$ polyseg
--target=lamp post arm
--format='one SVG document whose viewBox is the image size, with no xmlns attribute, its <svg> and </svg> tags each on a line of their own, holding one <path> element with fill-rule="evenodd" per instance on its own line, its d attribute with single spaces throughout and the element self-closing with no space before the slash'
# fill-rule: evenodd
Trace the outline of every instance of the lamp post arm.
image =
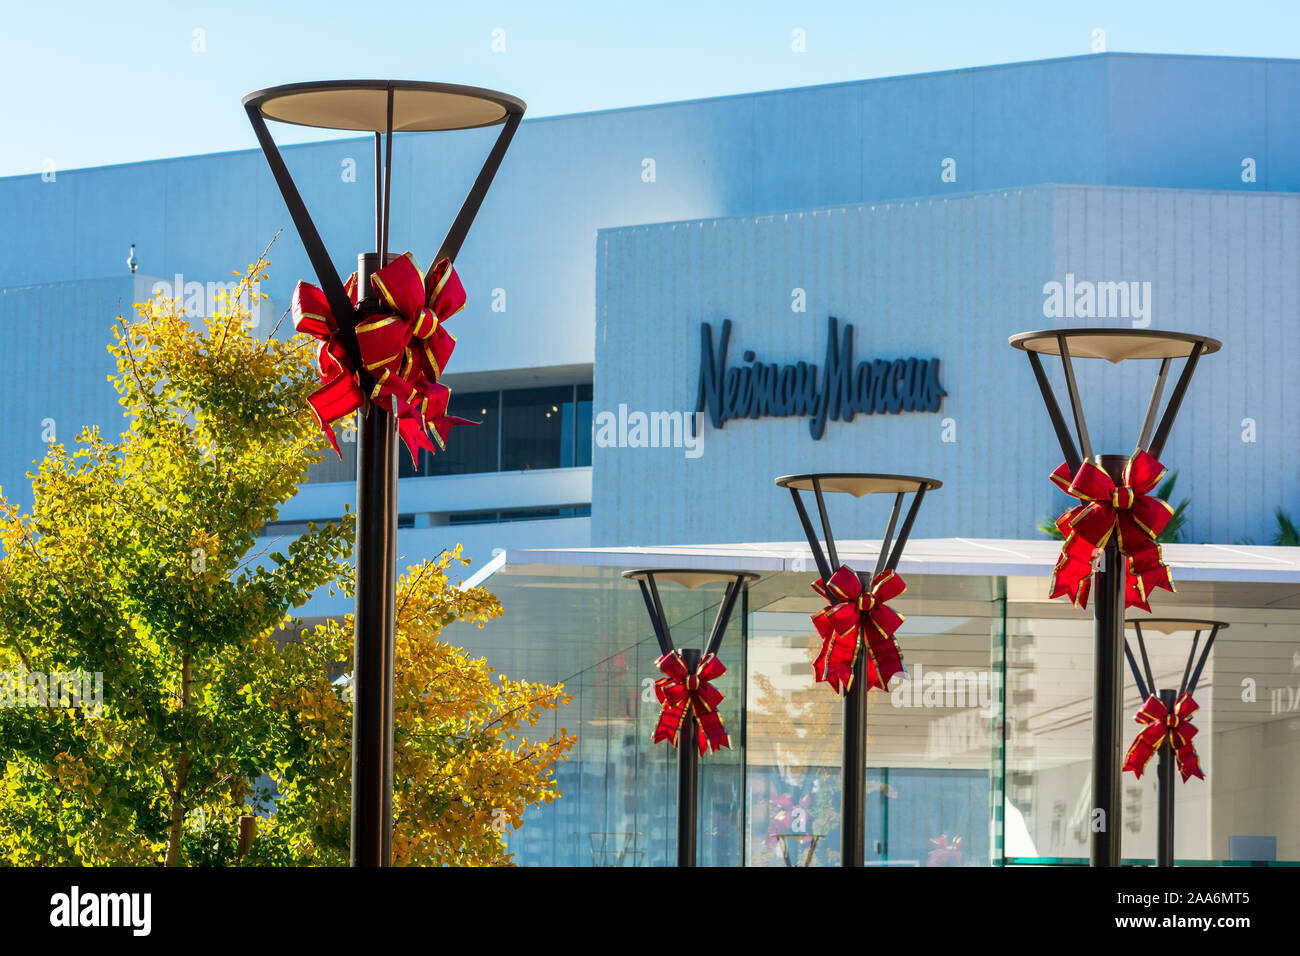
<svg viewBox="0 0 1300 956">
<path fill-rule="evenodd" d="M 927 490 L 922 484 L 917 490 L 915 494 L 886 566 L 887 570 L 896 570 L 911 532 Z"/>
<path fill-rule="evenodd" d="M 899 492 L 896 496 L 891 511 L 889 520 L 880 548 L 873 574 L 873 579 L 884 571 L 890 557 L 890 551 L 905 492 Z"/>
<path fill-rule="evenodd" d="M 1145 449 L 1149 445 L 1170 365 L 1172 360 L 1167 357 L 1161 360 L 1161 364 L 1149 403 L 1137 444 L 1138 449 Z"/>
<path fill-rule="evenodd" d="M 709 639 L 704 651 L 705 656 L 717 653 L 729 622 L 739 593 L 744 583 L 744 578 L 738 577 L 728 584 L 723 600 L 720 605 Z"/>
<path fill-rule="evenodd" d="M 1212 629 L 1203 649 L 1195 670 L 1191 676 L 1190 680 L 1186 689 L 1186 693 L 1190 695 L 1194 692 L 1208 658 L 1211 648 L 1220 629 L 1221 625 L 1216 624 Z"/>
<path fill-rule="evenodd" d="M 1065 335 L 1058 333 L 1057 338 L 1059 352 L 1079 441 L 1080 450 L 1084 459 L 1092 459 L 1093 453 L 1090 438 L 1074 372 L 1070 351 Z"/>
<path fill-rule="evenodd" d="M 391 200 L 394 102 L 394 89 L 390 83 L 387 92 L 385 148 L 385 160 L 383 172 L 383 199 L 382 222 L 379 232 L 380 240 L 377 247 L 380 269 L 387 264 Z"/>
<path fill-rule="evenodd" d="M 1153 694 L 1156 690 L 1156 686 L 1146 647 L 1145 640 L 1140 623 L 1134 621 L 1134 628 L 1136 633 L 1144 671 L 1146 675 L 1149 691 Z"/>
<path fill-rule="evenodd" d="M 1178 692 L 1178 696 L 1182 696 L 1183 693 L 1187 691 L 1189 683 L 1189 678 L 1192 671 L 1201 634 L 1201 630 L 1197 629 L 1194 633 Z"/>
<path fill-rule="evenodd" d="M 1185 363 L 1157 429 L 1148 451 L 1154 457 L 1159 458 L 1168 438 L 1204 346 L 1204 341 L 1196 341 Z"/>
<path fill-rule="evenodd" d="M 1124 642 L 1124 652 L 1136 685 L 1142 700 L 1145 701 L 1149 695 L 1149 692 L 1133 655 L 1129 644 L 1126 639 Z"/>
<path fill-rule="evenodd" d="M 673 649 L 671 638 L 667 626 L 662 615 L 662 608 L 658 599 L 657 589 L 652 595 L 653 580 L 643 580 L 638 581 L 655 633 L 661 656 L 669 654 Z"/>
<path fill-rule="evenodd" d="M 1030 350 L 1027 354 L 1034 374 L 1066 462 L 1072 475 L 1077 472 L 1081 464 L 1082 459 L 1063 415 L 1041 361 L 1037 353 Z"/>
<path fill-rule="evenodd" d="M 446 258 L 454 262 L 475 219 L 490 186 L 504 158 L 506 152 L 523 118 L 523 112 L 511 112 L 507 117 L 491 151 L 454 221 L 444 239 L 434 260 L 434 264 Z"/>
<path fill-rule="evenodd" d="M 828 581 L 832 573 L 828 562 L 804 504 L 798 491 L 793 487 L 788 488 L 807 539 L 820 576 L 823 581 Z"/>
<path fill-rule="evenodd" d="M 332 312 L 338 322 L 340 337 L 358 369 L 362 366 L 355 335 L 356 311 L 334 266 L 293 180 L 258 108 L 254 105 L 247 105 L 246 110 L 251 124 Z"/>
<path fill-rule="evenodd" d="M 832 574 L 838 569 L 840 564 L 820 481 L 817 477 L 812 477 L 811 482 L 815 496 L 826 545 L 826 549 Z"/>
</svg>

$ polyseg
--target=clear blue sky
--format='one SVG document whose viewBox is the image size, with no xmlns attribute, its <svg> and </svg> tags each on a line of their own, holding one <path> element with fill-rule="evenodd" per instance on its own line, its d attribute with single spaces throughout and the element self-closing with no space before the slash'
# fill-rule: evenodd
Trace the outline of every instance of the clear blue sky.
<svg viewBox="0 0 1300 956">
<path fill-rule="evenodd" d="M 1070 0 L 1005 0 L 989 3 L 931 0 L 771 2 L 767 0 L 614 2 L 362 2 L 157 2 L 153 0 L 33 2 L 10 0 L 0 21 L 0 130 L 0 176 L 37 173 L 48 159 L 57 170 L 254 147 L 239 99 L 251 90 L 286 82 L 335 78 L 415 78 L 497 88 L 526 99 L 532 117 L 761 90 L 1091 53 L 1094 29 L 1102 28 L 1110 51 L 1300 58 L 1300 3 L 1288 0 L 1241 3 L 1177 0 L 1074 2 Z M 275 128 L 281 143 L 326 137 L 288 127 Z M 794 53 L 791 39 L 796 28 L 805 31 L 806 52 Z M 504 31 L 505 51 L 492 51 L 495 29 Z"/>
</svg>

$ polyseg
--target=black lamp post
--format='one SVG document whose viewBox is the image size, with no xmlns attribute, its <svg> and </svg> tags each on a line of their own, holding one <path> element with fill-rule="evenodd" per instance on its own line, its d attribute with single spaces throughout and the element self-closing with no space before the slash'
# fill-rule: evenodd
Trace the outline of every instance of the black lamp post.
<svg viewBox="0 0 1300 956">
<path fill-rule="evenodd" d="M 1160 365 L 1136 446 L 1157 459 L 1164 447 L 1200 356 L 1217 352 L 1222 343 L 1206 336 L 1145 329 L 1083 329 L 1053 329 L 1015 334 L 1008 342 L 1027 354 L 1071 476 L 1077 473 L 1085 460 L 1096 463 L 1117 486 L 1121 484 L 1128 455 L 1094 455 L 1073 368 L 1072 358 L 1100 358 L 1115 364 L 1130 359 L 1159 359 Z M 1123 616 L 1126 588 L 1126 565 L 1115 534 L 1110 535 L 1094 575 L 1094 666 L 1092 783 L 1093 813 L 1101 812 L 1100 826 L 1093 822 L 1089 864 L 1096 867 L 1121 866 L 1121 829 L 1116 820 L 1122 806 L 1120 785 Z M 1060 356 L 1078 440 L 1076 446 L 1041 361 L 1040 354 Z M 1171 364 L 1178 357 L 1186 360 L 1162 415 L 1156 421 Z"/>
<path fill-rule="evenodd" d="M 402 80 L 344 80 L 284 85 L 254 92 L 243 99 L 246 112 L 339 328 L 339 339 L 350 356 L 366 396 L 376 384 L 360 357 L 355 330 L 358 319 L 376 310 L 369 277 L 391 259 L 388 251 L 393 133 L 457 130 L 502 125 L 502 129 L 434 260 L 455 259 L 524 114 L 525 103 L 505 94 L 466 86 Z M 357 483 L 356 592 L 353 684 L 354 702 L 351 844 L 353 866 L 387 866 L 391 860 L 397 475 L 397 443 L 393 415 L 368 400 L 360 408 Z M 358 256 L 358 305 L 354 307 L 265 122 L 269 119 L 295 125 L 373 133 L 375 162 L 374 249 Z"/>
<path fill-rule="evenodd" d="M 744 586 L 759 577 L 752 572 L 659 568 L 626 571 L 622 576 L 639 584 L 661 653 L 661 661 L 676 652 L 680 653 L 687 673 L 696 674 L 701 662 L 718 652 L 737 600 Z M 726 583 L 726 588 L 703 654 L 698 648 L 676 651 L 658 588 L 658 581 L 666 581 L 691 589 L 707 584 Z M 677 867 L 694 867 L 696 862 L 699 774 L 699 756 L 697 750 L 697 720 L 693 706 L 684 707 L 675 742 L 678 754 L 677 807 Z"/>
<path fill-rule="evenodd" d="M 1141 670 L 1127 641 L 1124 641 L 1124 652 L 1140 696 L 1144 701 L 1153 696 L 1159 699 L 1165 713 L 1176 714 L 1177 702 L 1186 694 L 1189 698 L 1193 695 L 1218 632 L 1230 626 L 1225 622 L 1196 619 L 1148 618 L 1128 620 L 1127 626 L 1135 631 L 1141 659 Z M 1158 688 L 1150 664 L 1143 632 L 1144 628 L 1167 635 L 1189 631 L 1194 634 L 1178 690 Z M 1170 867 L 1174 866 L 1174 778 L 1176 761 L 1173 742 L 1164 738 L 1159 747 L 1157 844 L 1156 867 Z M 1202 633 L 1208 629 L 1209 635 L 1198 659 L 1196 655 Z"/>
<path fill-rule="evenodd" d="M 868 592 L 875 577 L 883 572 L 896 570 L 926 492 L 941 487 L 942 482 L 930 478 L 885 474 L 824 473 L 786 476 L 775 479 L 776 484 L 789 490 L 823 583 L 829 582 L 834 572 L 841 566 L 824 499 L 826 493 L 846 493 L 856 498 L 879 493 L 894 494 L 894 500 L 873 573 L 857 572 L 863 592 Z M 868 667 L 866 653 L 858 653 L 853 666 L 853 679 L 843 695 L 843 741 L 841 810 L 841 865 L 849 868 L 865 866 L 865 815 Z M 813 491 L 825 541 L 824 550 L 799 491 Z M 904 501 L 908 494 L 914 495 L 896 540 L 894 536 Z"/>
</svg>

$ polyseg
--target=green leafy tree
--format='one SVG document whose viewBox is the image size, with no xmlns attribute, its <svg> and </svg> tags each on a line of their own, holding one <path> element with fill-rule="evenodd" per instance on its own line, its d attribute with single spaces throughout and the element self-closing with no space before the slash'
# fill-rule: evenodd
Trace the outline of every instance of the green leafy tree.
<svg viewBox="0 0 1300 956">
<path fill-rule="evenodd" d="M 1279 505 L 1274 512 L 1277 529 L 1271 541 L 1274 546 L 1300 547 L 1300 531 L 1287 512 Z"/>
<path fill-rule="evenodd" d="M 436 639 L 443 626 L 455 620 L 481 623 L 502 614 L 496 598 L 482 589 L 456 587 L 447 574 L 454 565 L 466 563 L 457 549 L 411 570 L 398 582 L 396 625 L 393 864 L 398 865 L 493 865 L 513 862 L 504 839 L 509 830 L 518 828 L 527 807 L 559 797 L 551 770 L 576 740 L 564 731 L 538 738 L 525 732 L 570 699 L 561 686 L 508 680 L 463 650 Z M 272 707 L 286 715 L 285 739 L 278 751 L 277 778 L 280 782 L 280 807 L 267 832 L 254 846 L 251 862 L 307 861 L 335 865 L 346 863 L 348 854 L 351 712 L 339 682 L 331 682 L 322 664 L 351 650 L 352 618 L 319 625 L 295 650 L 304 656 L 294 683 L 274 690 Z"/>
<path fill-rule="evenodd" d="M 311 341 L 251 335 L 247 301 L 267 264 L 263 256 L 199 330 L 184 315 L 179 300 L 159 298 L 137 306 L 137 319 L 114 328 L 115 385 L 130 427 L 114 442 L 87 428 L 72 451 L 53 444 L 32 479 L 34 506 L 25 514 L 0 498 L 0 667 L 19 706 L 0 707 L 0 860 L 16 865 L 227 864 L 237 862 L 239 818 L 259 811 L 263 818 L 248 861 L 286 864 L 346 862 L 351 706 L 334 680 L 352 656 L 347 622 L 297 632 L 290 614 L 320 588 L 350 590 L 353 519 L 311 525 L 294 539 L 257 550 L 258 536 L 323 456 L 323 439 L 305 400 L 316 384 Z M 503 734 L 463 735 L 493 720 L 494 706 L 514 711 L 498 720 L 509 731 L 566 701 L 561 688 L 488 681 L 498 692 L 484 700 L 484 664 L 439 644 L 442 671 L 429 671 L 430 646 L 411 652 L 415 636 L 433 645 L 441 628 L 454 620 L 484 621 L 501 612 L 493 597 L 480 589 L 459 590 L 445 576 L 456 553 L 416 569 L 405 599 L 425 614 L 402 618 L 407 699 L 401 720 L 421 716 L 423 729 L 399 728 L 403 778 L 420 780 L 429 798 L 402 797 L 403 827 L 435 845 L 409 861 L 508 862 L 500 819 L 516 826 L 526 806 L 556 796 L 549 769 L 572 741 L 561 732 L 543 741 L 512 740 Z M 519 775 L 431 776 L 425 765 L 447 767 L 455 754 L 479 749 L 525 768 Z M 55 675 L 101 675 L 102 695 L 61 695 L 48 684 Z M 475 804 L 458 828 L 437 828 L 428 821 L 458 800 Z M 440 711 L 426 715 L 409 697 L 439 693 Z"/>
</svg>

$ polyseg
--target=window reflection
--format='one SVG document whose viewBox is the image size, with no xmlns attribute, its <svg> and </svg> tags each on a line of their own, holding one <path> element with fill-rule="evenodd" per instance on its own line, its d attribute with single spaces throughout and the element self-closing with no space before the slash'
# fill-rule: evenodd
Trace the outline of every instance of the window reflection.
<svg viewBox="0 0 1300 956">
<path fill-rule="evenodd" d="M 1175 859 L 1178 863 L 1267 862 L 1300 859 L 1295 797 L 1300 779 L 1300 659 L 1295 627 L 1300 618 L 1291 585 L 1180 581 L 1177 601 L 1195 612 L 1162 608 L 1172 618 L 1203 616 L 1231 623 L 1216 639 L 1196 689 L 1195 745 L 1206 779 L 1175 780 Z M 1042 600 L 1042 581 L 1009 578 L 1009 592 L 1018 599 L 1008 604 L 1005 853 L 1018 860 L 1086 862 L 1089 853 L 1091 788 L 1092 621 Z M 1156 854 L 1157 759 L 1140 778 L 1122 773 L 1122 855 L 1126 861 L 1151 861 Z M 1185 670 L 1194 631 L 1166 634 L 1147 629 L 1144 637 L 1156 686 L 1177 688 Z M 1120 743 L 1127 749 L 1139 729 L 1132 717 L 1143 702 L 1126 667 Z M 1133 631 L 1127 633 L 1137 655 Z"/>
<path fill-rule="evenodd" d="M 571 466 L 573 453 L 572 386 L 513 390 L 502 393 L 502 455 L 501 470 L 506 471 L 523 471 Z"/>
<path fill-rule="evenodd" d="M 910 677 L 890 694 L 873 689 L 868 697 L 867 864 L 875 866 L 985 866 L 1003 863 L 1086 863 L 1089 831 L 1092 625 L 1087 615 L 1046 599 L 1046 579 L 917 575 L 897 605 L 907 620 L 898 637 Z M 525 826 L 507 837 L 521 864 L 671 866 L 675 856 L 675 750 L 650 743 L 659 708 L 652 697 L 657 650 L 639 594 L 609 568 L 507 567 L 490 584 L 510 611 L 475 638 L 503 672 L 533 679 L 562 680 L 575 701 L 549 721 L 576 733 L 580 744 L 556 773 L 563 797 L 528 814 Z M 734 749 L 709 755 L 701 763 L 699 858 L 701 865 L 826 866 L 839 864 L 841 701 L 812 679 L 811 663 L 819 649 L 807 616 L 819 603 L 808 589 L 808 573 L 771 573 L 754 585 L 724 644 L 723 718 Z M 1218 638 L 1197 690 L 1196 745 L 1208 779 L 1177 783 L 1176 858 L 1183 862 L 1300 860 L 1294 797 L 1300 786 L 1300 645 L 1295 638 L 1300 609 L 1292 584 L 1180 581 L 1178 595 L 1188 612 L 1232 623 Z M 1124 775 L 1123 841 L 1126 860 L 1149 861 L 1155 853 L 1155 772 Z M 1177 681 L 1186 664 L 1190 635 L 1155 635 L 1148 645 L 1156 678 Z M 678 644 L 701 639 L 715 606 L 707 601 L 668 609 Z M 1137 730 L 1130 718 L 1140 702 L 1126 674 L 1124 745 Z"/>
<path fill-rule="evenodd" d="M 462 393 L 453 389 L 449 405 L 449 414 L 480 423 L 472 426 L 457 426 L 452 429 L 446 449 L 435 455 L 426 453 L 427 467 L 422 473 L 428 475 L 445 475 L 497 471 L 498 456 L 499 408 L 499 392 Z"/>
<path fill-rule="evenodd" d="M 576 423 L 575 434 L 576 438 L 575 461 L 576 466 L 590 466 L 592 462 L 592 416 L 593 386 L 589 384 L 576 386 Z"/>
<path fill-rule="evenodd" d="M 593 385 L 584 384 L 484 392 L 452 391 L 448 413 L 478 424 L 452 428 L 447 449 L 434 454 L 421 449 L 415 462 L 403 446 L 399 456 L 399 478 L 470 474 L 591 466 Z M 356 440 L 341 445 L 345 460 L 336 462 L 332 456 L 311 470 L 309 482 L 355 480 Z"/>
</svg>

